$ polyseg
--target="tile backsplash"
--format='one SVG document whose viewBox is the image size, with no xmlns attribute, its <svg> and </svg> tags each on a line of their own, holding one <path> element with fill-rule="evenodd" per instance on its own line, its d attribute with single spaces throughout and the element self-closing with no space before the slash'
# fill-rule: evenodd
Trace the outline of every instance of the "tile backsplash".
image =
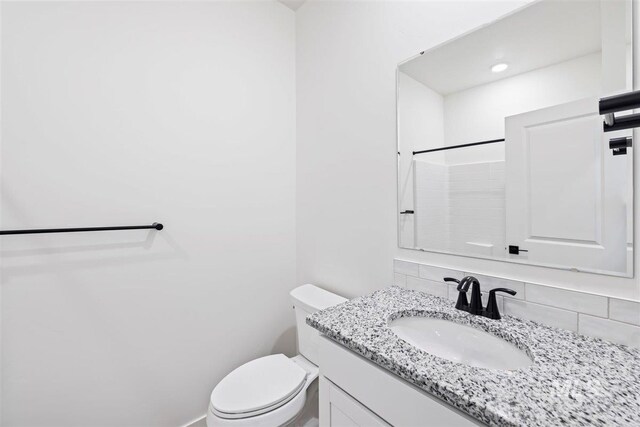
<svg viewBox="0 0 640 427">
<path fill-rule="evenodd" d="M 537 284 L 478 274 L 470 271 L 453 270 L 430 265 L 394 259 L 394 279 L 395 285 L 428 293 L 455 301 L 458 294 L 455 284 L 448 284 L 443 281 L 443 277 L 453 277 L 459 279 L 467 275 L 472 275 L 480 280 L 483 291 L 483 300 L 485 304 L 489 289 L 497 287 L 505 287 L 518 291 L 514 297 L 498 295 L 498 304 L 501 313 L 580 333 L 618 343 L 640 348 L 640 302 L 624 300 Z"/>
</svg>

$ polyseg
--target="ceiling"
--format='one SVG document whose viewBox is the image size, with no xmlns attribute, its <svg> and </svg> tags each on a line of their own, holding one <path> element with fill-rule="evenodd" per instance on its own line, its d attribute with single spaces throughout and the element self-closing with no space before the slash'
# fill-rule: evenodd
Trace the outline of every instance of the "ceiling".
<svg viewBox="0 0 640 427">
<path fill-rule="evenodd" d="M 601 50 L 601 24 L 600 1 L 545 1 L 537 2 L 480 29 L 426 52 L 422 55 L 401 65 L 400 70 L 439 93 L 445 95 L 578 57 Z M 509 64 L 509 69 L 500 73 L 492 73 L 491 66 L 501 62 Z"/>
<path fill-rule="evenodd" d="M 295 11 L 306 1 L 304 0 L 277 0 L 292 10 Z"/>
</svg>

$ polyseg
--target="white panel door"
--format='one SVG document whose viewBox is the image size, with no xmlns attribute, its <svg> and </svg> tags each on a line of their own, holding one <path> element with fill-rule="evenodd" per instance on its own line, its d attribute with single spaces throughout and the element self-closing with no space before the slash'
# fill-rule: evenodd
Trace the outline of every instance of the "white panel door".
<svg viewBox="0 0 640 427">
<path fill-rule="evenodd" d="M 506 226 L 507 245 L 516 245 L 528 252 L 507 256 L 513 259 L 580 270 L 605 270 L 627 274 L 627 221 L 628 189 L 631 185 L 627 155 L 613 156 L 607 144 L 610 138 L 625 135 L 632 135 L 630 131 L 603 133 L 602 118 L 598 113 L 598 98 L 589 98 L 582 100 L 513 116 L 506 118 Z"/>
</svg>

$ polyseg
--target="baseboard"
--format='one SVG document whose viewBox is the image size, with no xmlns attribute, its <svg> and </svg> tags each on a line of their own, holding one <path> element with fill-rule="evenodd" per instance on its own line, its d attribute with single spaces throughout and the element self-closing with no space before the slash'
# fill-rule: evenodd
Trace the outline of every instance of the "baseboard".
<svg viewBox="0 0 640 427">
<path fill-rule="evenodd" d="M 182 426 L 180 427 L 206 427 L 206 414 L 203 415 L 193 420 Z"/>
</svg>

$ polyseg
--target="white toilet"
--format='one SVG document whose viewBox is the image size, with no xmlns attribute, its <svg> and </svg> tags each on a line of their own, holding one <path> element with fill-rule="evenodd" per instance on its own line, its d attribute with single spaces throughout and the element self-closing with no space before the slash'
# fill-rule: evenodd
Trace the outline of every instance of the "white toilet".
<svg viewBox="0 0 640 427">
<path fill-rule="evenodd" d="M 318 426 L 318 399 L 317 395 L 318 359 L 318 331 L 306 325 L 306 317 L 312 313 L 346 301 L 346 299 L 307 283 L 289 292 L 295 309 L 299 355 L 289 358 L 282 354 L 271 355 L 253 360 L 237 368 L 220 381 L 212 391 L 207 417 L 207 427 L 217 426 L 254 427 L 298 426 L 311 427 Z"/>
</svg>

